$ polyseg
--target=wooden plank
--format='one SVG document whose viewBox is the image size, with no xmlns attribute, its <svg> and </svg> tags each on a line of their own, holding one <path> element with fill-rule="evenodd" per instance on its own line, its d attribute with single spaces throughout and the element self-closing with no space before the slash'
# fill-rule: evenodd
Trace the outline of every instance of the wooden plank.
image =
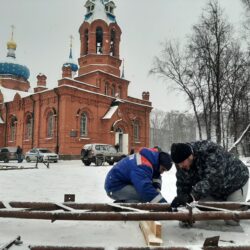
<svg viewBox="0 0 250 250">
<path fill-rule="evenodd" d="M 140 228 L 142 231 L 145 239 L 148 246 L 161 246 L 163 242 L 162 238 L 161 237 L 161 223 L 157 221 L 140 221 L 139 224 Z"/>
</svg>

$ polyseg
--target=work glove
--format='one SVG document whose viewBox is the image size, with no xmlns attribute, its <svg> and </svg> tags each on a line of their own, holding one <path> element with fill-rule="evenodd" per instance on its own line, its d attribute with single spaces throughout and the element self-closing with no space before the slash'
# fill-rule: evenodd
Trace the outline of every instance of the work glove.
<svg viewBox="0 0 250 250">
<path fill-rule="evenodd" d="M 186 205 L 186 203 L 189 203 L 193 201 L 193 199 L 191 195 L 189 194 L 182 194 L 180 195 L 175 197 L 172 202 L 171 205 L 172 208 L 176 208 L 182 205 L 184 205 L 182 206 Z"/>
</svg>

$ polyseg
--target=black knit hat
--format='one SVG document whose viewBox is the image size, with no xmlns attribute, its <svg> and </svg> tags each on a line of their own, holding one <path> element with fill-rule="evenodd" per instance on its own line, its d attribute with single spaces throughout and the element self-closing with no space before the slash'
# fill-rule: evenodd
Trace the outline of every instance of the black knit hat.
<svg viewBox="0 0 250 250">
<path fill-rule="evenodd" d="M 183 143 L 173 143 L 171 147 L 171 157 L 173 161 L 177 164 L 187 159 L 193 152 L 192 148 L 189 144 Z"/>
<path fill-rule="evenodd" d="M 160 152 L 159 155 L 159 164 L 163 166 L 167 171 L 171 169 L 172 165 L 172 161 L 170 155 L 168 153 L 164 152 Z"/>
</svg>

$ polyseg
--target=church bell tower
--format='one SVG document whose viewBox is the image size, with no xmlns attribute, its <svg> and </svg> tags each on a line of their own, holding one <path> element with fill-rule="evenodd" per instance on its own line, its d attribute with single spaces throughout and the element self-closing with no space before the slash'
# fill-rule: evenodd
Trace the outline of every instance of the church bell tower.
<svg viewBox="0 0 250 250">
<path fill-rule="evenodd" d="M 107 0 L 87 0 L 85 5 L 86 9 L 85 19 L 79 29 L 81 45 L 80 51 L 79 66 L 79 76 L 93 71 L 98 69 L 110 74 L 120 77 L 120 69 L 121 61 L 119 57 L 119 51 L 121 32 L 120 28 L 116 22 L 116 18 L 114 14 L 115 5 L 113 1 Z"/>
</svg>

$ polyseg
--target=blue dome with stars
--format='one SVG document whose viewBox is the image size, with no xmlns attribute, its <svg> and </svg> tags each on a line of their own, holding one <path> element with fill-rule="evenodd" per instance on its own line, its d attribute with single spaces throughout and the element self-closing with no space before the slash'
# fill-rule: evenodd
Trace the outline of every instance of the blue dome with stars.
<svg viewBox="0 0 250 250">
<path fill-rule="evenodd" d="M 30 74 L 30 72 L 28 68 L 24 65 L 19 64 L 14 60 L 6 60 L 4 61 L 0 61 L 0 75 L 12 75 L 18 77 L 24 78 L 26 80 L 29 78 Z M 8 57 L 7 59 L 9 59 Z"/>
<path fill-rule="evenodd" d="M 29 70 L 25 65 L 19 64 L 16 60 L 15 54 L 16 46 L 17 48 L 15 41 L 14 43 L 13 38 L 11 38 L 11 40 L 7 43 L 7 47 L 8 51 L 7 56 L 5 60 L 0 60 L 0 75 L 3 76 L 15 76 L 19 78 L 24 78 L 22 79 L 26 80 L 28 79 L 30 75 L 30 71 Z"/>
</svg>

